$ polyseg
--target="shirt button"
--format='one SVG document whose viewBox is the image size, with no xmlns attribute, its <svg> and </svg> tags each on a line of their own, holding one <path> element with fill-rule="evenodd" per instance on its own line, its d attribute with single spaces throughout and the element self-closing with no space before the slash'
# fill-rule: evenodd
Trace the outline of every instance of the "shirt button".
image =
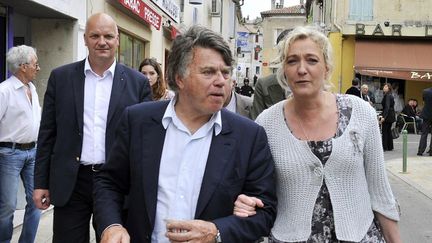
<svg viewBox="0 0 432 243">
<path fill-rule="evenodd" d="M 317 177 L 321 177 L 322 175 L 322 171 L 320 167 L 317 167 L 314 169 L 314 173 Z"/>
</svg>

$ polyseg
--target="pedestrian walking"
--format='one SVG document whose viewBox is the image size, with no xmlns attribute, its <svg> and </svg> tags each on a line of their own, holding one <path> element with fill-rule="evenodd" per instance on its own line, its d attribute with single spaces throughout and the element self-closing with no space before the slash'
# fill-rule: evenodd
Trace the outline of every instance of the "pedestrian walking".
<svg viewBox="0 0 432 243">
<path fill-rule="evenodd" d="M 126 108 L 114 146 L 107 163 L 95 177 L 95 217 L 102 233 L 102 242 L 128 242 L 137 243 L 164 242 L 253 242 L 268 233 L 276 215 L 275 209 L 276 203 L 274 181 L 274 165 L 263 128 L 250 120 L 223 109 L 223 105 L 228 95 L 224 88 L 231 75 L 233 58 L 227 42 L 217 33 L 200 26 L 193 26 L 183 34 L 175 38 L 168 61 L 167 74 L 170 85 L 176 93 L 174 100 L 144 103 Z M 232 215 L 234 205 L 232 204 L 238 195 L 247 192 L 255 196 L 260 195 L 267 206 L 258 210 L 254 217 L 240 218 Z M 121 220 L 122 200 L 125 193 L 130 193 L 130 201 L 129 214 L 126 221 Z"/>
<path fill-rule="evenodd" d="M 417 155 L 422 156 L 427 146 L 427 138 L 429 133 L 431 133 L 432 129 L 432 87 L 428 88 L 423 90 L 423 98 L 424 106 L 420 116 L 423 120 L 423 122 L 421 128 L 421 135 L 418 148 L 418 152 Z M 428 152 L 431 157 L 432 155 L 432 134 Z"/>
<path fill-rule="evenodd" d="M 25 211 L 21 234 L 19 240 L 20 243 L 29 243 L 34 242 L 35 237 L 38 227 L 40 216 L 40 211 L 33 202 L 32 197 L 34 185 L 34 171 L 36 148 L 36 144 L 39 128 L 41 113 L 38 95 L 35 87 L 32 82 L 40 70 L 36 50 L 32 47 L 24 45 L 13 47 L 7 52 L 6 59 L 7 63 L 12 76 L 1 83 L 0 84 L 0 242 L 10 242 L 13 232 L 13 218 L 17 202 L 17 195 L 20 178 L 24 184 L 26 202 Z"/>
<path fill-rule="evenodd" d="M 382 102 L 383 109 L 382 113 L 380 117 L 380 122 L 382 125 L 382 146 L 384 151 L 391 151 L 394 149 L 392 133 L 391 128 L 392 130 L 392 124 L 396 121 L 396 117 L 394 108 L 395 102 L 394 98 L 392 94 L 392 87 L 390 84 L 386 83 L 383 87 L 383 94 L 384 94 L 381 104 Z"/>
<path fill-rule="evenodd" d="M 152 99 L 150 87 L 147 78 L 141 73 L 116 62 L 115 56 L 119 43 L 119 37 L 117 25 L 113 18 L 103 13 L 98 13 L 89 17 L 86 24 L 84 38 L 89 53 L 86 59 L 57 68 L 52 71 L 48 81 L 48 86 L 45 95 L 39 135 L 35 169 L 35 187 L 33 199 L 38 208 L 43 209 L 48 208 L 50 204 L 54 204 L 53 243 L 89 243 L 89 225 L 93 210 L 93 177 L 104 163 L 113 146 L 115 130 L 125 107 Z M 97 227 L 93 220 L 93 228 Z M 96 235 L 98 241 L 99 235 Z"/>
<path fill-rule="evenodd" d="M 266 129 L 277 173 L 277 194 L 278 198 L 277 217 L 268 240 L 273 243 L 300 242 L 359 242 L 366 243 L 401 242 L 397 223 L 399 216 L 396 203 L 387 178 L 383 152 L 380 145 L 380 134 L 375 110 L 360 98 L 350 95 L 332 93 L 328 91 L 331 86 L 328 81 L 333 67 L 331 45 L 327 37 L 315 27 L 305 27 L 301 26 L 290 32 L 285 43 L 282 66 L 277 70 L 278 78 L 285 89 L 290 88 L 292 94 L 289 98 L 274 105 L 261 113 L 255 121 Z M 255 197 L 241 195 L 235 203 L 234 213 L 238 216 L 252 216 L 255 212 L 251 208 L 267 207 L 265 203 Z"/>
</svg>

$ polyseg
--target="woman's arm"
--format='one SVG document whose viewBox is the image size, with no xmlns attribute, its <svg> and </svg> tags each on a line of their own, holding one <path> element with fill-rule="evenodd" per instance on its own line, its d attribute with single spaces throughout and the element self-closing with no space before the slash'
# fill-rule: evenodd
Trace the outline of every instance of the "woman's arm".
<svg viewBox="0 0 432 243">
<path fill-rule="evenodd" d="M 386 242 L 389 243 L 402 243 L 401 239 L 399 229 L 397 222 L 397 221 L 392 220 L 377 212 L 374 212 L 375 216 L 378 220 L 380 224 L 382 232 Z"/>
</svg>

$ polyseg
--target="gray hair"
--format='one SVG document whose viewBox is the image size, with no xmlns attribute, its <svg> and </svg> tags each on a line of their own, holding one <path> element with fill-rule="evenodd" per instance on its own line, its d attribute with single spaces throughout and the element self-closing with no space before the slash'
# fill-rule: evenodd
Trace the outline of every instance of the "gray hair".
<svg viewBox="0 0 432 243">
<path fill-rule="evenodd" d="M 217 33 L 204 27 L 195 25 L 191 27 L 183 34 L 178 35 L 174 41 L 168 59 L 166 73 L 166 78 L 168 81 L 170 88 L 174 90 L 177 94 L 178 90 L 178 86 L 176 82 L 176 77 L 183 78 L 188 75 L 188 67 L 192 60 L 194 48 L 198 47 L 205 48 L 209 48 L 214 50 L 221 54 L 224 61 L 227 66 L 232 66 L 233 62 L 233 59 L 231 51 L 226 41 Z"/>
<path fill-rule="evenodd" d="M 322 51 L 324 57 L 324 61 L 328 71 L 326 78 L 324 81 L 324 90 L 329 90 L 332 88 L 332 84 L 329 81 L 333 68 L 333 53 L 331 44 L 329 40 L 325 34 L 320 31 L 317 27 L 313 26 L 299 26 L 290 32 L 286 38 L 283 42 L 283 51 L 279 53 L 279 60 L 283 60 L 280 64 L 276 74 L 278 80 L 281 87 L 288 91 L 290 90 L 289 86 L 284 73 L 284 66 L 286 62 L 287 54 L 290 47 L 294 42 L 298 40 L 309 39 L 316 43 Z"/>
<path fill-rule="evenodd" d="M 14 74 L 17 72 L 22 64 L 27 64 L 31 62 L 33 57 L 37 57 L 36 53 L 36 49 L 32 47 L 24 45 L 19 45 L 21 46 L 16 46 L 11 48 L 7 53 L 6 58 L 8 69 Z"/>
</svg>

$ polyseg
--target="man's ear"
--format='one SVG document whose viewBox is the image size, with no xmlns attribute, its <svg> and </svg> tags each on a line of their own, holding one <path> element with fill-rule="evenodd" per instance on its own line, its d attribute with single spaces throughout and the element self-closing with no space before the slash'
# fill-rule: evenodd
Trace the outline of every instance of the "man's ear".
<svg viewBox="0 0 432 243">
<path fill-rule="evenodd" d="M 184 86 L 184 82 L 183 78 L 182 78 L 177 74 L 175 77 L 175 81 L 179 89 L 183 89 Z"/>
</svg>

